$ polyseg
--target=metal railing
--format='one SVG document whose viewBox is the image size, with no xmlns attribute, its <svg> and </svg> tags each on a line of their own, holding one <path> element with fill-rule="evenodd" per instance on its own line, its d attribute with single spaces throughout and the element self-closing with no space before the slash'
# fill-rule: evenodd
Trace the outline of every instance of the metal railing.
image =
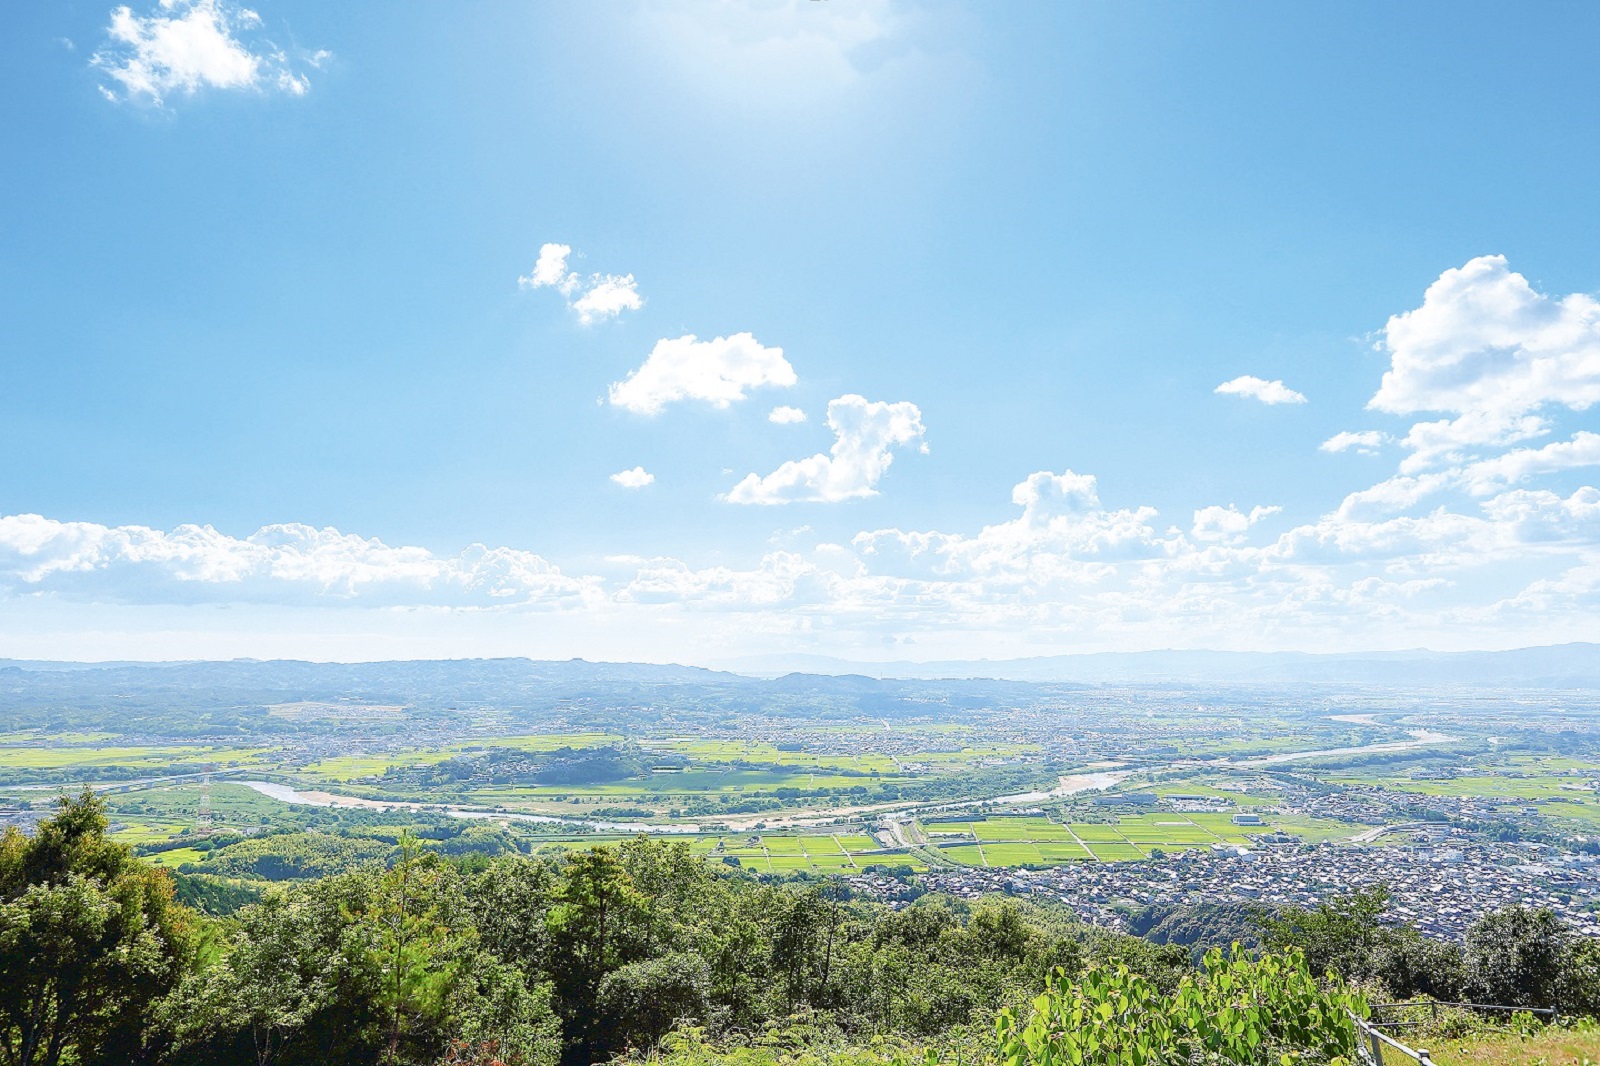
<svg viewBox="0 0 1600 1066">
<path fill-rule="evenodd" d="M 1357 1060 L 1364 1066 L 1385 1066 L 1384 1051 L 1385 1046 L 1392 1048 L 1421 1066 L 1435 1066 L 1427 1049 L 1413 1049 L 1382 1032 L 1368 1021 L 1350 1012 L 1357 1034 Z"/>
<path fill-rule="evenodd" d="M 1508 1014 L 1524 1013 L 1547 1018 L 1550 1025 L 1560 1022 L 1559 1011 L 1554 1008 L 1538 1008 L 1431 1000 L 1404 1002 L 1371 1004 L 1374 1017 L 1370 1020 L 1373 1025 L 1388 1029 L 1408 1028 L 1437 1023 L 1439 1016 L 1439 1008 L 1444 1007 L 1484 1012 L 1500 1012 Z M 1380 1020 L 1377 1016 L 1382 1010 L 1413 1009 L 1428 1007 L 1431 1014 L 1429 1020 L 1397 1021 Z"/>
<path fill-rule="evenodd" d="M 1357 1031 L 1357 1059 L 1364 1066 L 1385 1066 L 1384 1048 L 1388 1047 L 1421 1066 L 1435 1066 L 1427 1048 L 1411 1048 L 1382 1029 L 1400 1029 L 1438 1023 L 1440 1006 L 1488 1012 L 1525 1013 L 1537 1016 L 1547 1016 L 1551 1024 L 1559 1023 L 1559 1012 L 1553 1008 L 1536 1008 L 1430 1000 L 1420 1002 L 1386 1003 L 1370 1005 L 1375 1017 L 1369 1020 L 1349 1013 Z M 1403 1008 L 1417 1009 L 1428 1006 L 1431 1019 L 1408 1021 L 1384 1021 L 1377 1018 L 1379 1011 Z"/>
</svg>

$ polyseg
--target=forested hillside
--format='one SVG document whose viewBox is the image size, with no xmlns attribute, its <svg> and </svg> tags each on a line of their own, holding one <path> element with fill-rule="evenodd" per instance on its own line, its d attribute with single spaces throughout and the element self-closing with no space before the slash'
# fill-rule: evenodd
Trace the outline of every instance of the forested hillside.
<svg viewBox="0 0 1600 1066">
<path fill-rule="evenodd" d="M 210 917 L 176 902 L 172 880 L 108 839 L 101 802 L 86 792 L 28 837 L 13 829 L 0 840 L 0 1062 L 12 1066 L 75 1064 L 345 1064 L 469 1062 L 576 1066 L 665 1047 L 671 1055 L 767 1061 L 795 1051 L 849 1058 L 991 1054 L 1012 1062 L 1258 1061 L 1229 1057 L 1271 1048 L 1300 1062 L 1335 1062 L 1354 1050 L 1347 1011 L 1367 1008 L 1328 968 L 1386 995 L 1423 991 L 1486 995 L 1517 1004 L 1559 1000 L 1566 1011 L 1592 1011 L 1600 999 L 1600 953 L 1533 911 L 1488 918 L 1461 951 L 1379 923 L 1380 894 L 1342 900 L 1315 910 L 1259 916 L 1265 954 L 1191 955 L 1207 938 L 1179 916 L 1161 924 L 1186 933 L 1168 946 L 1083 925 L 1051 907 L 998 898 L 967 902 L 929 895 L 902 909 L 848 898 L 838 882 L 773 883 L 691 855 L 686 846 L 642 839 L 553 858 L 442 856 L 407 837 L 396 856 L 338 874 L 276 886 L 229 918 Z"/>
</svg>

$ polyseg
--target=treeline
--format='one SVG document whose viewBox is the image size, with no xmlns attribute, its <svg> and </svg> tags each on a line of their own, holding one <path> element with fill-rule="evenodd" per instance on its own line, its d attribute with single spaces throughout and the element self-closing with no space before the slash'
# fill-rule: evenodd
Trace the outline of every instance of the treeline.
<svg viewBox="0 0 1600 1066">
<path fill-rule="evenodd" d="M 650 1046 L 681 1023 L 714 1035 L 798 1025 L 854 1041 L 888 1033 L 916 1038 L 989 1027 L 1000 1007 L 1026 1001 L 1057 966 L 1071 972 L 1117 956 L 1170 989 L 1190 970 L 1189 953 L 1079 925 L 1064 915 L 1002 899 L 967 904 L 931 900 L 902 911 L 847 897 L 839 883 L 772 884 L 692 855 L 685 844 L 640 840 L 543 859 L 519 855 L 451 859 L 405 841 L 394 862 L 275 887 L 228 918 L 210 918 L 176 901 L 171 879 L 108 839 L 102 802 L 88 793 L 68 802 L 30 838 L 11 828 L 0 841 L 0 1061 L 10 1066 L 119 1064 L 434 1064 L 464 1048 L 488 1047 L 506 1064 L 584 1064 Z"/>
<path fill-rule="evenodd" d="M 902 910 L 849 897 L 841 882 L 774 883 L 698 858 L 684 844 L 639 840 L 554 857 L 442 856 L 404 838 L 390 859 L 313 880 L 278 884 L 228 918 L 209 917 L 175 900 L 172 880 L 109 839 L 101 802 L 88 793 L 69 801 L 30 838 L 11 828 L 0 841 L 0 1063 L 4 1066 L 232 1066 L 352 1066 L 495 1061 L 511 1066 L 579 1066 L 689 1038 L 711 1047 L 753 1039 L 865 1047 L 884 1037 L 903 1046 L 995 1046 L 996 1020 L 1011 1017 L 1014 1035 L 1030 1031 L 1015 1011 L 1044 1001 L 1067 1013 L 1133 1001 L 1189 1005 L 1165 1014 L 1175 1040 L 1213 1040 L 1206 1003 L 1231 1004 L 1229 987 L 1257 987 L 1268 1001 L 1252 1009 L 1263 1038 L 1288 1050 L 1314 1012 L 1325 1050 L 1339 1044 L 1344 1008 L 1360 1004 L 1312 977 L 1328 967 L 1399 992 L 1449 990 L 1424 986 L 1423 976 L 1451 972 L 1504 1003 L 1557 995 L 1565 1010 L 1593 1009 L 1597 952 L 1535 912 L 1515 912 L 1479 925 L 1463 951 L 1381 925 L 1381 897 L 1361 896 L 1309 911 L 1262 917 L 1263 958 L 1210 958 L 1197 974 L 1189 945 L 1162 945 L 1080 924 L 1062 910 L 999 897 L 971 903 L 929 896 Z"/>
<path fill-rule="evenodd" d="M 1469 928 L 1461 945 L 1425 938 L 1411 925 L 1382 921 L 1388 902 L 1387 890 L 1380 887 L 1332 899 L 1312 908 L 1258 913 L 1264 947 L 1279 949 L 1293 947 L 1302 950 L 1314 972 L 1332 971 L 1379 988 L 1399 1000 L 1424 995 L 1440 1000 L 1538 1008 L 1556 1007 L 1568 1015 L 1600 1015 L 1600 939 L 1575 935 L 1550 910 L 1516 907 L 1482 917 Z"/>
</svg>

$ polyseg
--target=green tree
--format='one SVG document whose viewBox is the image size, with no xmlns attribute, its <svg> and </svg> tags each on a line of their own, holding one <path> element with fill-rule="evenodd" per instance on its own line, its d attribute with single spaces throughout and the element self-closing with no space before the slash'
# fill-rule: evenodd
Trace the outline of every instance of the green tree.
<svg viewBox="0 0 1600 1066">
<path fill-rule="evenodd" d="M 1290 908 L 1274 913 L 1258 913 L 1264 946 L 1277 950 L 1300 948 L 1315 972 L 1333 970 L 1345 978 L 1380 983 L 1391 995 L 1403 998 L 1424 994 L 1441 999 L 1455 999 L 1467 993 L 1462 950 L 1455 945 L 1424 938 L 1413 926 L 1381 922 L 1388 903 L 1388 888 L 1380 886 L 1328 900 L 1311 909 Z"/>
<path fill-rule="evenodd" d="M 610 1032 L 610 1043 L 619 1048 L 649 1049 L 679 1022 L 694 1024 L 704 1019 L 709 1010 L 710 972 L 705 960 L 694 953 L 674 953 L 623 965 L 607 974 L 597 990 L 597 1004 Z"/>
<path fill-rule="evenodd" d="M 598 1013 L 598 990 L 605 975 L 632 959 L 647 908 L 614 850 L 596 847 L 568 856 L 561 869 L 554 904 L 548 912 L 547 923 L 553 949 L 551 970 L 568 1043 L 567 1055 L 572 1061 L 586 1063 L 608 1045 L 606 1020 Z"/>
<path fill-rule="evenodd" d="M 1469 928 L 1465 942 L 1466 979 L 1470 994 L 1482 1002 L 1511 1006 L 1548 1007 L 1558 1002 L 1567 966 L 1571 935 L 1549 909 L 1513 907 L 1481 918 Z"/>
<path fill-rule="evenodd" d="M 372 910 L 378 889 L 374 872 L 359 872 L 274 888 L 259 903 L 242 909 L 219 959 L 192 978 L 165 1006 L 180 1062 L 278 1064 L 299 1063 L 332 1066 L 374 1062 L 381 1051 L 385 1016 L 381 1008 L 384 973 L 378 929 L 362 917 Z"/>
<path fill-rule="evenodd" d="M 453 988 L 449 1011 L 451 1017 L 452 1045 L 494 1049 L 494 1059 L 508 1066 L 554 1066 L 561 1051 L 561 1026 L 552 1008 L 549 983 L 530 986 L 521 970 L 484 953 L 462 967 L 462 975 Z"/>
<path fill-rule="evenodd" d="M 1381 937 L 1380 918 L 1388 906 L 1389 894 L 1387 887 L 1382 885 L 1326 900 L 1310 909 L 1289 909 L 1276 913 L 1263 913 L 1260 918 L 1263 946 L 1274 951 L 1298 949 L 1313 972 L 1319 973 L 1331 970 L 1347 977 L 1363 976 L 1368 973 L 1375 948 Z"/>
<path fill-rule="evenodd" d="M 454 933 L 444 914 L 440 890 L 445 868 L 436 855 L 419 853 L 414 836 L 408 832 L 402 836 L 400 861 L 380 879 L 375 908 L 367 916 L 378 928 L 373 960 L 382 970 L 380 1005 L 387 1018 L 384 1063 L 405 1062 L 402 1045 L 425 1041 L 445 1015 L 445 1007 L 457 973 L 458 961 Z"/>
<path fill-rule="evenodd" d="M 62 797 L 59 814 L 43 822 L 31 840 L 12 827 L 0 840 L 0 1062 L 8 1066 L 42 1066 L 140 1063 L 151 1058 L 150 1029 L 155 1001 L 178 985 L 192 960 L 196 933 L 189 912 L 174 902 L 172 881 L 164 874 L 134 861 L 128 849 L 109 841 L 103 803 L 86 789 L 78 798 Z"/>
</svg>

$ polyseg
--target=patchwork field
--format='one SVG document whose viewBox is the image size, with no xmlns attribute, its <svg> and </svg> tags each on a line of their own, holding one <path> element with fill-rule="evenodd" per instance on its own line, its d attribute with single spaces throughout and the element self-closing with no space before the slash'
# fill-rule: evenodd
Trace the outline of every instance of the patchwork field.
<svg viewBox="0 0 1600 1066">
<path fill-rule="evenodd" d="M 1036 865 L 1080 861 L 1127 861 L 1146 859 L 1155 848 L 1167 853 L 1221 844 L 1251 845 L 1253 836 L 1278 830 L 1312 840 L 1348 838 L 1363 827 L 1338 822 L 1290 816 L 1272 816 L 1263 826 L 1235 826 L 1230 814 L 1178 814 L 1166 812 L 1123 816 L 1109 823 L 1059 823 L 1042 816 L 996 816 L 964 822 L 931 820 L 922 827 L 928 838 L 939 846 L 940 854 L 958 864 L 980 866 Z"/>
<path fill-rule="evenodd" d="M 696 824 L 706 831 L 688 838 L 697 852 L 766 873 L 849 873 L 871 865 L 1004 867 L 1131 861 L 1222 845 L 1259 846 L 1261 836 L 1280 832 L 1303 842 L 1347 842 L 1368 827 L 1342 818 L 1372 818 L 1375 795 L 1390 824 L 1415 823 L 1421 796 L 1487 805 L 1487 818 L 1534 821 L 1574 834 L 1600 831 L 1600 761 L 1520 750 L 1441 750 L 1276 768 L 1247 763 L 1253 754 L 1393 740 L 1399 725 L 1339 723 L 1323 730 L 1324 716 L 1308 715 L 1263 739 L 1260 722 L 1200 714 L 1189 727 L 1162 723 L 1143 738 L 1160 752 L 1116 762 L 1079 754 L 1068 737 L 1046 733 L 1026 716 L 997 731 L 933 719 L 863 717 L 810 722 L 790 734 L 759 715 L 690 736 L 682 723 L 634 737 L 617 732 L 619 718 L 598 716 L 543 734 L 530 725 L 466 733 L 442 729 L 413 737 L 378 720 L 356 729 L 293 733 L 294 723 L 275 715 L 274 736 L 175 742 L 176 733 L 124 736 L 85 728 L 53 734 L 25 729 L 0 735 L 0 792 L 10 804 L 43 806 L 56 783 L 90 781 L 108 797 L 117 838 L 152 853 L 208 822 L 222 830 L 323 829 L 344 835 L 377 832 L 376 820 L 413 819 L 447 841 L 462 832 L 456 815 L 491 815 L 477 830 L 501 834 L 499 846 L 540 852 L 626 838 L 630 824 Z M 1108 805 L 1094 795 L 1049 795 L 1053 781 L 1113 769 L 1117 791 L 1163 796 L 1158 808 Z M 288 803 L 241 784 L 248 779 L 342 798 L 335 810 Z M 909 848 L 884 856 L 885 816 L 904 820 L 919 810 L 927 819 L 908 823 Z M 198 778 L 141 781 L 216 769 L 206 801 Z M 1024 810 L 995 807 L 994 796 L 1028 796 Z M 180 848 L 159 861 L 177 867 L 195 849 Z M 1262 825 L 1235 825 L 1236 812 L 1254 813 Z M 1121 734 L 1107 731 L 1097 743 L 1116 744 Z M 384 815 L 377 804 L 405 805 Z M 491 812 L 533 817 L 494 819 Z M 1204 746 L 1207 758 L 1184 758 Z"/>
<path fill-rule="evenodd" d="M 813 834 L 799 835 L 777 834 L 727 834 L 729 835 L 695 837 L 690 846 L 695 852 L 717 859 L 737 859 L 740 866 L 764 872 L 850 873 L 872 864 L 919 865 L 904 855 L 866 854 L 877 851 L 878 846 L 870 837 L 860 834 Z"/>
</svg>

